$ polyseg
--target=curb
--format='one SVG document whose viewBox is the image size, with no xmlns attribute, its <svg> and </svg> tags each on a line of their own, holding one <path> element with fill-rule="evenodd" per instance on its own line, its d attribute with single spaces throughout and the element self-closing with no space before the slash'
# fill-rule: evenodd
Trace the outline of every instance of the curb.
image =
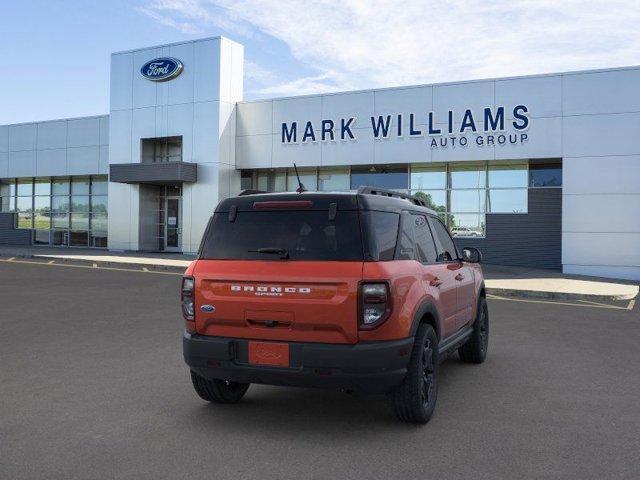
<svg viewBox="0 0 640 480">
<path fill-rule="evenodd" d="M 630 300 L 636 297 L 638 293 L 634 294 L 606 295 L 563 292 L 544 291 L 524 290 L 514 289 L 494 288 L 486 287 L 486 294 L 500 295 L 509 297 L 524 298 L 551 299 L 576 300 L 601 301 L 615 301 Z"/>
<path fill-rule="evenodd" d="M 54 260 L 57 265 L 81 265 L 85 266 L 99 265 L 100 267 L 117 268 L 125 270 L 140 271 L 144 269 L 151 271 L 159 271 L 183 274 L 187 267 L 167 265 L 149 264 L 145 264 L 130 262 L 115 262 L 100 260 L 70 259 L 61 258 L 44 255 L 22 254 L 17 254 L 9 256 L 0 255 L 0 259 L 7 261 L 9 258 L 32 260 Z"/>
</svg>

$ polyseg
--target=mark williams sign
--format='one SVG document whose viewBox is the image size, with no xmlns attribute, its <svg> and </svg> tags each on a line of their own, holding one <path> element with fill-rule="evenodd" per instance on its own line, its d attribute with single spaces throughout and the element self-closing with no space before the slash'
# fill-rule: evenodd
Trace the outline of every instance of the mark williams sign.
<svg viewBox="0 0 640 480">
<path fill-rule="evenodd" d="M 143 65 L 140 71 L 141 73 L 146 79 L 157 82 L 161 82 L 168 81 L 175 78 L 180 75 L 184 68 L 183 63 L 177 59 L 169 57 L 162 57 L 164 58 L 159 58 L 149 61 Z"/>
<path fill-rule="evenodd" d="M 444 118 L 436 118 L 435 113 L 431 112 L 421 118 L 412 113 L 405 115 L 401 114 L 370 116 L 371 133 L 375 139 L 381 139 L 411 137 L 426 137 L 432 148 L 439 148 L 460 146 L 465 147 L 472 142 L 479 146 L 488 145 L 521 144 L 528 140 L 527 130 L 530 123 L 528 106 L 518 105 L 511 110 L 513 120 L 506 120 L 505 107 L 487 107 L 475 115 L 471 109 L 466 109 L 461 119 L 455 120 L 453 111 L 449 110 Z M 325 119 L 318 125 L 308 120 L 304 125 L 295 122 L 281 124 L 281 144 L 295 144 L 299 143 L 355 140 L 356 116 L 337 120 Z"/>
</svg>

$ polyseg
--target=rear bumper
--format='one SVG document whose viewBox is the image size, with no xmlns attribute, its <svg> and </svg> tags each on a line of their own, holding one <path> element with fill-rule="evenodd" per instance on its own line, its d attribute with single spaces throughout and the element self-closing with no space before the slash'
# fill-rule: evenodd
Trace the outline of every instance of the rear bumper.
<svg viewBox="0 0 640 480">
<path fill-rule="evenodd" d="M 183 336 L 183 349 L 185 361 L 194 372 L 206 378 L 228 380 L 245 383 L 256 383 L 274 385 L 347 389 L 369 393 L 381 393 L 389 391 L 400 384 L 404 378 L 413 344 L 413 338 L 392 341 L 359 343 L 354 345 L 309 343 L 290 343 L 290 367 L 255 366 L 248 363 L 248 340 L 242 339 L 206 336 L 185 332 Z"/>
</svg>

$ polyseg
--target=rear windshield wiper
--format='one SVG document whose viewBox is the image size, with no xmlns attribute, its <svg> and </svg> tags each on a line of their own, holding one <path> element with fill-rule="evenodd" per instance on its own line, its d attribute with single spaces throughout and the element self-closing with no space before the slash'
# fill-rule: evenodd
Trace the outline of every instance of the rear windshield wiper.
<svg viewBox="0 0 640 480">
<path fill-rule="evenodd" d="M 252 253 L 271 254 L 280 255 L 280 259 L 289 259 L 289 254 L 287 249 L 274 247 L 266 247 L 264 248 L 259 248 L 256 250 L 248 250 Z"/>
</svg>

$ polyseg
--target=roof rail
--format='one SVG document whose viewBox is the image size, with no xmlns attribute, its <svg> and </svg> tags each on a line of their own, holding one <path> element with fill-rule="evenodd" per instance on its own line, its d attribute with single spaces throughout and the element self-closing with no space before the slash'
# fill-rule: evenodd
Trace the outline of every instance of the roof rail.
<svg viewBox="0 0 640 480">
<path fill-rule="evenodd" d="M 269 192 L 259 190 L 245 189 L 246 190 L 242 190 L 238 195 L 239 196 L 245 196 L 249 195 L 264 194 Z"/>
<path fill-rule="evenodd" d="M 425 201 L 415 196 L 410 195 L 392 190 L 387 189 L 368 186 L 360 186 L 357 191 L 358 194 L 364 194 L 377 195 L 389 197 L 405 199 L 415 204 L 424 207 L 428 207 Z"/>
</svg>

